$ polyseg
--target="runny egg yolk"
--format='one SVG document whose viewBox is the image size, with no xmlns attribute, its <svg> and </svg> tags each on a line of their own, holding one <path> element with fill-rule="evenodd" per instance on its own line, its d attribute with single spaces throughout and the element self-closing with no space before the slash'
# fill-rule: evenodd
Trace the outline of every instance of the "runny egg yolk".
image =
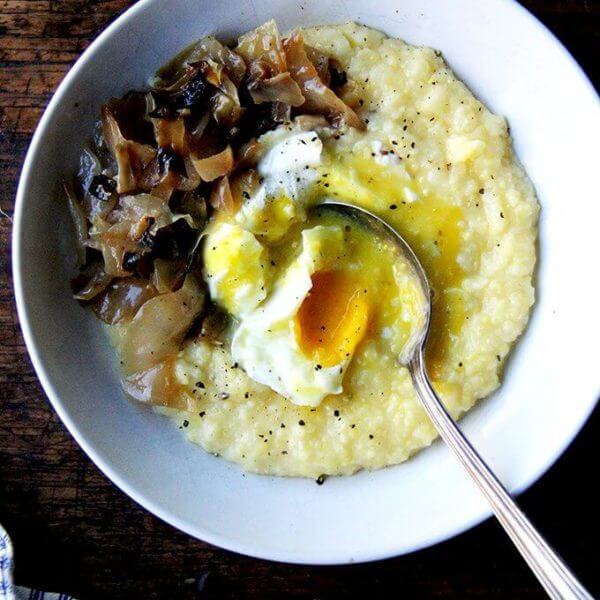
<svg viewBox="0 0 600 600">
<path fill-rule="evenodd" d="M 318 366 L 329 367 L 348 359 L 367 332 L 370 308 L 364 297 L 363 288 L 346 273 L 340 270 L 329 270 L 314 273 L 311 278 L 312 288 L 300 307 L 295 317 L 295 331 L 297 341 L 305 355 L 313 359 Z"/>
<path fill-rule="evenodd" d="M 423 194 L 418 185 L 397 167 L 379 164 L 366 155 L 330 156 L 323 169 L 324 174 L 320 180 L 322 194 L 359 205 L 380 215 L 399 231 L 411 246 L 427 272 L 434 295 L 433 299 L 431 331 L 426 348 L 428 368 L 434 380 L 439 380 L 452 335 L 457 335 L 465 321 L 465 309 L 458 290 L 464 277 L 464 273 L 457 260 L 461 244 L 461 229 L 462 209 L 430 194 Z M 414 201 L 403 200 L 403 193 L 406 190 L 418 199 Z"/>
</svg>

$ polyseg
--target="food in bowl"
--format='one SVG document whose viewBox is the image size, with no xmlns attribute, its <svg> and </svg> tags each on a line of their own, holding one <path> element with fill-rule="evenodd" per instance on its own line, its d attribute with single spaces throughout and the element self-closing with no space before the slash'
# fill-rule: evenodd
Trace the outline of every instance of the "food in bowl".
<svg viewBox="0 0 600 600">
<path fill-rule="evenodd" d="M 92 146 L 84 151 L 75 184 L 64 186 L 76 227 L 81 274 L 73 280 L 75 297 L 105 321 L 121 361 L 124 391 L 173 419 L 191 441 L 252 471 L 267 474 L 315 477 L 373 469 L 402 462 L 435 439 L 435 431 L 419 404 L 402 359 L 424 319 L 422 291 L 409 267 L 390 244 L 348 219 L 317 207 L 329 198 L 353 203 L 380 215 L 407 239 L 426 269 L 434 293 L 431 331 L 427 347 L 427 365 L 435 387 L 453 416 L 458 417 L 498 386 L 504 360 L 525 326 L 534 299 L 533 276 L 538 205 L 532 186 L 515 158 L 505 120 L 490 113 L 453 74 L 437 51 L 412 46 L 355 23 L 297 30 L 283 38 L 272 20 L 227 46 L 209 36 L 186 50 L 158 72 L 149 91 L 133 92 L 105 104 Z"/>
</svg>

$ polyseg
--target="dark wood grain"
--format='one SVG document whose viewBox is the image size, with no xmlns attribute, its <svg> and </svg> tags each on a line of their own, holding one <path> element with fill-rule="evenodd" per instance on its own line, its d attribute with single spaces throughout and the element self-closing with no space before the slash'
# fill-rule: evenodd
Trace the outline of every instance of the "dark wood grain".
<svg viewBox="0 0 600 600">
<path fill-rule="evenodd" d="M 10 221 L 19 171 L 30 139 L 45 105 L 72 63 L 99 32 L 131 3 L 126 0 L 99 1 L 67 0 L 0 0 L 0 209 L 0 368 L 0 520 L 12 535 L 16 545 L 18 583 L 69 592 L 81 598 L 310 598 L 391 597 L 418 598 L 544 598 L 540 589 L 497 525 L 490 521 L 453 540 L 409 556 L 366 565 L 315 568 L 272 563 L 235 555 L 189 538 L 145 512 L 112 485 L 82 453 L 49 406 L 29 362 L 18 325 L 13 299 L 10 269 Z M 520 498 L 525 508 L 592 589 L 600 594 L 599 548 L 597 465 L 599 453 L 600 414 L 597 409 L 577 440 L 545 477 Z M 598 85 L 600 72 L 597 60 L 600 32 L 600 2 L 596 0 L 527 0 L 524 4 L 558 35 Z"/>
</svg>

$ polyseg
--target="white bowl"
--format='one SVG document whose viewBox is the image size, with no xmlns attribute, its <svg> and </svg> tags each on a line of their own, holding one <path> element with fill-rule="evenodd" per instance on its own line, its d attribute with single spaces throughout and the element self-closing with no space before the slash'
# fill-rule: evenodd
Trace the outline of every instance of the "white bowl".
<svg viewBox="0 0 600 600">
<path fill-rule="evenodd" d="M 593 408 L 598 394 L 598 225 L 600 221 L 597 182 L 600 130 L 598 98 L 585 76 L 560 43 L 517 3 L 507 0 L 402 0 L 347 0 L 340 2 L 269 0 L 142 0 L 114 23 L 86 51 L 62 83 L 41 120 L 27 156 L 18 192 L 14 223 L 13 263 L 16 298 L 23 332 L 35 369 L 56 411 L 87 454 L 123 491 L 156 515 L 193 536 L 234 551 L 275 560 L 303 563 L 342 563 L 371 560 L 404 553 L 442 541 L 488 517 L 488 507 L 455 460 L 439 441 L 401 466 L 329 480 L 322 487 L 306 479 L 286 479 L 251 475 L 185 441 L 171 422 L 127 400 L 120 391 L 116 361 L 97 320 L 70 298 L 69 280 L 73 273 L 66 210 L 56 199 L 57 182 L 76 168 L 78 155 L 88 137 L 102 101 L 144 84 L 150 74 L 178 50 L 207 33 L 232 37 L 274 16 L 283 30 L 300 25 L 355 20 L 411 42 L 440 48 L 455 71 L 488 106 L 509 118 L 517 152 L 535 185 L 543 208 L 540 225 L 540 264 L 537 275 L 538 300 L 528 330 L 509 362 L 503 388 L 472 411 L 461 423 L 466 433 L 512 491 L 521 491 L 541 476 L 571 442 Z"/>
</svg>

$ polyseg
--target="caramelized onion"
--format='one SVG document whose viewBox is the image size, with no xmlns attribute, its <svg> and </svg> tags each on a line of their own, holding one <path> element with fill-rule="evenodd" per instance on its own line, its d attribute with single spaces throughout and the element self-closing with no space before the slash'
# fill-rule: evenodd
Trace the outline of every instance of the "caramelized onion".
<svg viewBox="0 0 600 600">
<path fill-rule="evenodd" d="M 178 291 L 162 294 L 148 300 L 138 311 L 129 325 L 121 343 L 121 353 L 125 373 L 129 374 L 147 370 L 177 353 L 184 336 L 203 307 L 204 295 L 193 276 L 189 275 L 185 280 L 184 284 Z"/>
<path fill-rule="evenodd" d="M 181 393 L 182 389 L 175 377 L 174 358 L 156 365 L 148 370 L 131 374 L 123 378 L 122 385 L 125 392 L 131 397 L 137 401 L 153 405 L 167 406 L 188 411 L 194 410 L 194 402 L 187 394 Z"/>
<path fill-rule="evenodd" d="M 174 291 L 177 287 L 183 267 L 183 263 L 179 262 L 178 263 L 162 259 L 156 259 L 154 262 L 154 268 L 151 279 L 153 286 L 157 289 L 159 293 L 164 293 Z"/>
<path fill-rule="evenodd" d="M 258 163 L 264 151 L 263 145 L 254 138 L 252 138 L 239 149 L 237 160 L 235 165 L 236 169 L 241 169 L 251 167 L 255 167 Z"/>
<path fill-rule="evenodd" d="M 272 75 L 287 71 L 286 56 L 282 46 L 281 39 L 277 26 L 274 20 L 270 20 L 259 27 L 245 34 L 239 38 L 236 48 L 236 52 L 249 64 L 259 60 L 268 67 Z"/>
<path fill-rule="evenodd" d="M 216 308 L 216 306 L 212 305 L 202 320 L 201 324 L 200 335 L 204 339 L 214 345 L 219 346 L 223 346 L 222 336 L 228 324 L 229 320 L 226 314 Z"/>
<path fill-rule="evenodd" d="M 157 294 L 156 289 L 146 281 L 134 277 L 114 280 L 97 296 L 91 304 L 92 309 L 99 318 L 106 323 L 112 325 L 117 323 L 130 321 L 145 302 Z"/>
<path fill-rule="evenodd" d="M 249 169 L 236 174 L 230 181 L 230 190 L 234 206 L 238 207 L 240 206 L 254 195 L 260 185 L 258 172 L 254 169 Z"/>
<path fill-rule="evenodd" d="M 329 87 L 331 82 L 331 75 L 329 67 L 329 57 L 313 47 L 306 45 L 304 47 L 308 58 L 315 68 L 320 79 L 325 85 Z"/>
<path fill-rule="evenodd" d="M 233 83 L 237 86 L 241 85 L 246 73 L 246 65 L 243 59 L 239 55 L 222 44 L 211 35 L 200 40 L 196 48 L 188 60 L 191 63 L 202 59 L 209 58 L 225 67 L 229 76 Z"/>
<path fill-rule="evenodd" d="M 196 189 L 197 190 L 187 192 L 180 197 L 178 212 L 190 215 L 193 221 L 194 227 L 200 229 L 206 226 L 208 215 L 206 198 L 202 195 L 204 190 Z"/>
<path fill-rule="evenodd" d="M 296 129 L 302 131 L 316 131 L 330 127 L 329 123 L 324 116 L 320 115 L 297 115 L 292 122 L 292 126 Z"/>
<path fill-rule="evenodd" d="M 288 71 L 285 54 L 282 46 L 280 34 L 273 19 L 260 27 L 246 34 L 239 39 L 236 50 L 245 59 L 249 66 L 249 73 L 247 85 L 250 94 L 254 102 L 258 104 L 265 102 L 280 102 L 296 107 L 301 106 L 304 102 L 304 97 L 299 86 Z"/>
<path fill-rule="evenodd" d="M 156 155 L 156 150 L 150 146 L 126 139 L 122 133 L 119 125 L 112 111 L 112 107 L 110 103 L 102 107 L 102 118 L 104 137 L 109 150 L 115 159 L 118 167 L 117 184 L 117 190 L 119 194 L 132 192 L 139 188 L 139 182 L 144 169 Z"/>
<path fill-rule="evenodd" d="M 303 110 L 324 115 L 336 122 L 340 119 L 350 126 L 360 129 L 365 129 L 365 125 L 358 115 L 339 98 L 321 80 L 316 69 L 309 59 L 306 52 L 301 34 L 297 31 L 282 41 L 287 61 L 287 65 L 292 76 L 299 85 L 306 100 Z"/>
<path fill-rule="evenodd" d="M 284 72 L 268 78 L 252 82 L 248 87 L 254 102 L 258 104 L 264 102 L 280 102 L 291 106 L 298 107 L 304 103 L 305 99 L 298 85 L 291 76 L 289 72 Z"/>
<path fill-rule="evenodd" d="M 238 205 L 234 201 L 231 191 L 228 177 L 226 176 L 214 182 L 211 193 L 209 202 L 213 209 L 227 213 L 236 213 Z"/>
<path fill-rule="evenodd" d="M 122 266 L 126 253 L 137 253 L 142 254 L 151 250 L 147 239 L 159 229 L 170 224 L 175 220 L 175 216 L 163 200 L 147 194 L 140 194 L 135 196 L 126 196 L 120 199 L 119 208 L 113 211 L 112 218 L 113 222 L 104 222 L 91 231 L 86 245 L 102 252 L 105 270 L 108 275 L 122 277 L 131 274 Z"/>
<path fill-rule="evenodd" d="M 112 276 L 106 274 L 102 265 L 100 262 L 95 262 L 90 265 L 76 277 L 72 280 L 71 284 L 74 298 L 81 301 L 88 301 L 93 299 L 105 289 L 109 285 L 113 278 Z"/>
<path fill-rule="evenodd" d="M 216 179 L 230 174 L 233 169 L 234 163 L 233 151 L 229 145 L 223 151 L 205 158 L 197 158 L 193 156 L 190 157 L 193 165 L 196 171 L 202 180 L 206 182 L 211 182 Z"/>
<path fill-rule="evenodd" d="M 63 187 L 67 200 L 69 210 L 75 230 L 76 236 L 76 244 L 78 264 L 84 264 L 86 256 L 86 249 L 85 245 L 88 238 L 88 227 L 86 218 L 82 207 L 75 195 L 75 192 L 70 184 L 64 182 Z"/>
<path fill-rule="evenodd" d="M 188 148 L 185 124 L 183 118 L 172 120 L 162 118 L 152 119 L 154 127 L 156 142 L 159 148 L 169 148 L 181 155 L 185 154 Z"/>
<path fill-rule="evenodd" d="M 205 78 L 205 80 L 217 89 L 210 99 L 211 110 L 214 118 L 220 124 L 231 126 L 238 122 L 242 115 L 244 110 L 241 106 L 237 88 L 231 80 L 222 65 L 209 58 L 208 58 L 192 65 L 198 68 Z"/>
</svg>

